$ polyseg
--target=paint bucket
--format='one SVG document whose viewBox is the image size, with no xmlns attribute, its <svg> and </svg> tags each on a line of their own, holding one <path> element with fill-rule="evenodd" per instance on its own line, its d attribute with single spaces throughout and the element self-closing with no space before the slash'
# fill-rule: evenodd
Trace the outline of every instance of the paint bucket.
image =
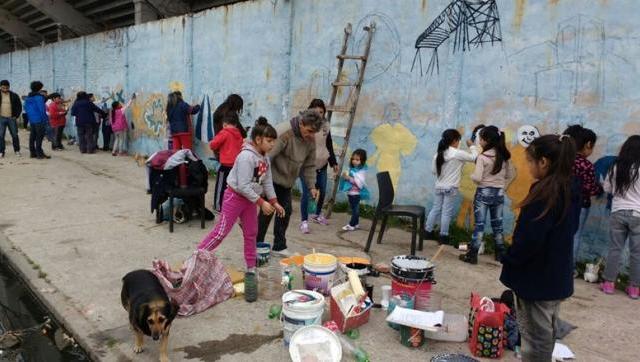
<svg viewBox="0 0 640 362">
<path fill-rule="evenodd" d="M 285 293 L 282 297 L 283 308 L 281 317 L 283 324 L 284 344 L 288 345 L 293 334 L 300 328 L 311 325 L 321 325 L 325 302 L 323 296 L 319 293 L 306 290 L 295 290 Z"/>
<path fill-rule="evenodd" d="M 407 294 L 415 299 L 414 309 L 424 311 L 428 311 L 429 307 L 429 303 L 432 287 L 432 282 L 428 281 L 412 282 L 407 281 L 403 282 L 393 278 L 391 285 L 392 290 L 390 294 L 395 295 Z"/>
<path fill-rule="evenodd" d="M 340 341 L 336 335 L 330 330 L 321 326 L 309 326 L 299 329 L 291 338 L 291 342 L 289 346 L 290 359 L 294 362 L 310 361 L 337 362 L 341 361 L 342 357 L 342 346 Z"/>
<path fill-rule="evenodd" d="M 269 243 L 265 243 L 261 242 L 263 243 L 257 243 L 256 245 L 257 259 L 257 266 L 260 267 L 265 265 L 268 264 L 270 256 L 271 245 Z"/>
<path fill-rule="evenodd" d="M 304 256 L 304 261 L 303 268 L 305 285 L 305 289 L 310 290 L 316 290 L 325 295 L 329 295 L 334 280 L 337 267 L 337 258 L 333 255 L 321 253 L 315 253 Z"/>
</svg>

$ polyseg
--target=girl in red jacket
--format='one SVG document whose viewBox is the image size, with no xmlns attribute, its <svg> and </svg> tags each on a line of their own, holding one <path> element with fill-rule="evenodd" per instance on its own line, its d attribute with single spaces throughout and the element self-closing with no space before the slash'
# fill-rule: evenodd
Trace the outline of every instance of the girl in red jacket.
<svg viewBox="0 0 640 362">
<path fill-rule="evenodd" d="M 63 150 L 62 139 L 63 131 L 65 127 L 66 123 L 66 117 L 67 111 L 64 107 L 62 98 L 59 93 L 54 93 L 49 96 L 52 101 L 48 106 L 49 120 L 50 124 L 54 131 L 54 135 L 52 145 L 52 150 Z"/>
<path fill-rule="evenodd" d="M 219 154 L 219 158 L 220 166 L 217 174 L 214 198 L 214 210 L 221 211 L 224 197 L 224 193 L 227 187 L 227 177 L 233 166 L 236 159 L 242 148 L 243 142 L 243 137 L 240 131 L 236 126 L 239 122 L 237 113 L 227 113 L 223 118 L 222 122 L 223 126 L 222 130 L 216 134 L 214 138 L 210 143 L 210 147 L 213 152 Z"/>
</svg>

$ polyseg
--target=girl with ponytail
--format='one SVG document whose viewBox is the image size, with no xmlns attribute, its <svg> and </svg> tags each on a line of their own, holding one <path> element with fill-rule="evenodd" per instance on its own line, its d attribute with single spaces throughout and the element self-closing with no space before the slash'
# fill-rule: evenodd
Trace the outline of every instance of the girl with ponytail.
<svg viewBox="0 0 640 362">
<path fill-rule="evenodd" d="M 510 160 L 511 156 L 506 147 L 504 133 L 494 126 L 488 126 L 481 129 L 479 134 L 480 138 L 479 142 L 484 151 L 476 159 L 476 166 L 471 178 L 478 186 L 475 195 L 473 204 L 475 224 L 470 248 L 466 254 L 460 255 L 460 260 L 473 264 L 477 264 L 477 256 L 481 248 L 486 218 L 489 213 L 495 244 L 495 257 L 498 261 L 504 251 L 503 228 L 503 218 L 504 192 L 514 177 L 514 172 Z"/>
<path fill-rule="evenodd" d="M 465 162 L 474 162 L 479 152 L 479 148 L 472 143 L 472 141 L 467 141 L 467 145 L 471 148 L 469 153 L 458 148 L 461 140 L 461 135 L 456 129 L 448 129 L 443 132 L 438 145 L 437 152 L 433 159 L 432 166 L 433 173 L 437 177 L 435 185 L 434 202 L 426 222 L 425 229 L 427 239 L 435 239 L 434 230 L 435 225 L 439 224 L 440 231 L 438 240 L 440 244 L 448 244 L 448 231 L 453 213 L 454 205 L 456 201 L 461 178 L 462 168 Z"/>
<path fill-rule="evenodd" d="M 245 301 L 252 302 L 256 300 L 257 292 L 256 265 L 256 237 L 258 230 L 258 208 L 266 215 L 277 214 L 280 218 L 285 216 L 285 209 L 278 203 L 272 180 L 271 165 L 268 154 L 274 147 L 277 137 L 277 132 L 264 117 L 259 117 L 251 131 L 251 141 L 244 144 L 243 148 L 237 156 L 227 179 L 228 187 L 224 194 L 224 201 L 222 205 L 221 216 L 214 228 L 199 244 L 198 249 L 215 250 L 231 230 L 237 219 L 241 220 L 244 243 L 244 256 L 246 265 L 245 280 Z"/>
<path fill-rule="evenodd" d="M 511 248 L 500 258 L 503 266 L 500 278 L 501 282 L 516 294 L 516 313 L 522 340 L 522 361 L 551 361 L 554 347 L 555 326 L 561 302 L 573 294 L 573 239 L 578 227 L 581 204 L 580 185 L 573 175 L 572 168 L 576 153 L 574 141 L 567 135 L 544 135 L 533 141 L 526 151 L 528 168 L 532 177 L 537 180 L 531 187 L 529 193 L 519 206 L 520 212 L 515 228 Z"/>
</svg>

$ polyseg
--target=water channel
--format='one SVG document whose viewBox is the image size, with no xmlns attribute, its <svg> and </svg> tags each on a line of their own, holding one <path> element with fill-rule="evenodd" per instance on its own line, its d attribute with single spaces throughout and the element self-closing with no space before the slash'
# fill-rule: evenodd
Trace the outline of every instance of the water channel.
<svg viewBox="0 0 640 362">
<path fill-rule="evenodd" d="M 6 264 L 6 260 L 0 259 L 0 361 L 23 362 L 91 361 L 79 347 L 69 346 L 60 351 L 57 346 L 54 337 L 58 331 L 59 342 L 62 334 L 55 322 L 51 322 L 51 329 L 46 328 L 47 332 L 43 334 L 42 325 L 49 315 L 44 307 Z M 6 346 L 16 339 L 3 335 L 8 331 L 21 332 L 20 343 L 12 348 Z"/>
</svg>

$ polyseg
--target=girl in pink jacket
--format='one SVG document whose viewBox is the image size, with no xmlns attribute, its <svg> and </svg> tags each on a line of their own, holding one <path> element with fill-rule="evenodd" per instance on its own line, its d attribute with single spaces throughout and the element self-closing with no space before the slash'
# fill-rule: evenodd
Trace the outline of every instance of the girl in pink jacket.
<svg viewBox="0 0 640 362">
<path fill-rule="evenodd" d="M 135 93 L 130 100 L 123 106 L 120 102 L 114 101 L 112 104 L 112 108 L 110 113 L 111 121 L 111 126 L 115 136 L 114 147 L 113 145 L 112 156 L 121 155 L 126 155 L 126 151 L 127 131 L 129 127 L 125 112 L 135 97 Z"/>
</svg>

